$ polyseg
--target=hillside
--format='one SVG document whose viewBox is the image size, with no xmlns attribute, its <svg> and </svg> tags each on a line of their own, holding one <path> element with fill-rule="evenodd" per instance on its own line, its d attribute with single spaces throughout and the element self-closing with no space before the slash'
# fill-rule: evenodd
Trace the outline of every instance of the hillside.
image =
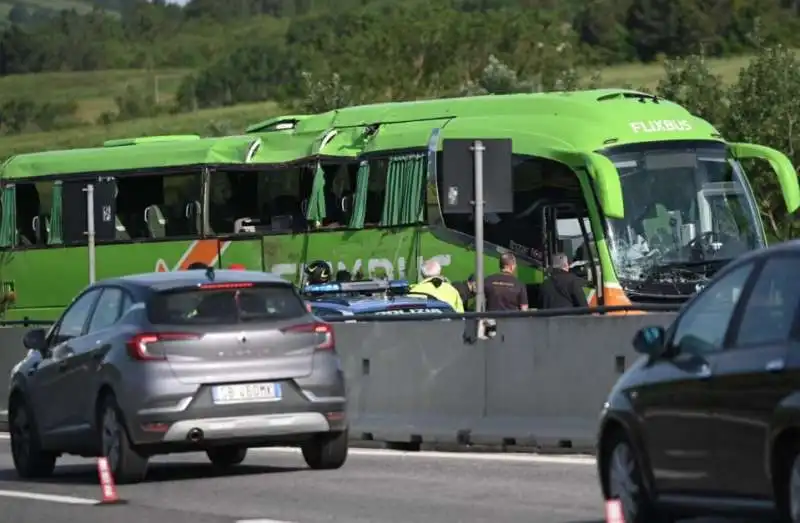
<svg viewBox="0 0 800 523">
<path fill-rule="evenodd" d="M 167 104 L 171 103 L 182 78 L 191 71 L 187 69 L 162 69 L 157 71 L 134 70 L 118 70 L 75 72 L 43 73 L 0 77 L 0 101 L 19 97 L 21 93 L 36 93 L 36 98 L 44 101 L 77 103 L 76 119 L 85 123 L 94 124 L 103 112 L 117 110 L 115 98 L 124 94 L 129 87 L 143 92 L 152 93 L 158 103 Z"/>
<path fill-rule="evenodd" d="M 240 132 L 248 125 L 284 112 L 276 104 L 268 102 L 249 104 L 241 104 L 237 106 L 149 118 L 144 118 L 108 125 L 89 125 L 65 130 L 35 133 L 27 133 L 0 137 L 0 162 L 11 155 L 28 152 L 83 147 L 96 147 L 110 139 L 151 135 L 180 134 L 220 135 Z"/>
<path fill-rule="evenodd" d="M 190 70 L 175 69 L 150 72 L 139 70 L 118 70 L 77 73 L 46 73 L 0 77 L 0 100 L 21 92 L 38 92 L 49 100 L 75 100 L 78 104 L 78 117 L 87 124 L 81 127 L 50 132 L 0 136 L 0 159 L 14 154 L 50 149 L 97 146 L 106 139 L 157 134 L 186 133 L 213 134 L 221 132 L 239 133 L 249 124 L 280 113 L 279 105 L 268 102 L 236 105 L 220 109 L 210 109 L 153 118 L 142 118 L 105 126 L 95 124 L 99 115 L 115 108 L 114 97 L 122 94 L 128 86 L 144 89 L 153 89 L 157 80 L 161 103 L 171 101 L 181 80 Z M 665 74 L 661 64 L 625 64 L 601 69 L 601 85 L 606 87 L 626 85 L 654 88 Z M 746 56 L 727 59 L 708 60 L 709 68 L 729 83 L 734 82 L 740 70 L 751 58 Z"/>
</svg>

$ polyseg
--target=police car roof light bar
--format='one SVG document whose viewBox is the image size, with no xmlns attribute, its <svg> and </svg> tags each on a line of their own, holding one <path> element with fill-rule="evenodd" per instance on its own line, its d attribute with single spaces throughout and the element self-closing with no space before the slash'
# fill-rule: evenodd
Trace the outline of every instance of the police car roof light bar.
<svg viewBox="0 0 800 523">
<path fill-rule="evenodd" d="M 309 284 L 304 287 L 303 293 L 309 295 L 318 295 L 342 293 L 365 293 L 388 292 L 405 292 L 410 286 L 407 280 L 369 280 L 365 281 L 334 282 L 323 284 Z"/>
</svg>

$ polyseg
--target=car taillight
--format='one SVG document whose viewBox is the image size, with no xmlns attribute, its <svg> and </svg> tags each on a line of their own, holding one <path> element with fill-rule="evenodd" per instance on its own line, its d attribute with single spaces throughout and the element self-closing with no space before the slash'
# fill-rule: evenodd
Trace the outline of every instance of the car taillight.
<svg viewBox="0 0 800 523">
<path fill-rule="evenodd" d="M 199 339 L 200 335 L 189 333 L 139 333 L 130 339 L 127 343 L 128 352 L 132 358 L 141 361 L 166 360 L 166 355 L 151 352 L 147 346 L 154 343 L 169 341 L 182 341 Z"/>
<path fill-rule="evenodd" d="M 304 333 L 314 333 L 322 335 L 322 339 L 316 348 L 320 350 L 333 350 L 335 346 L 335 341 L 333 329 L 329 324 L 318 322 L 296 325 L 282 329 L 283 332 Z"/>
</svg>

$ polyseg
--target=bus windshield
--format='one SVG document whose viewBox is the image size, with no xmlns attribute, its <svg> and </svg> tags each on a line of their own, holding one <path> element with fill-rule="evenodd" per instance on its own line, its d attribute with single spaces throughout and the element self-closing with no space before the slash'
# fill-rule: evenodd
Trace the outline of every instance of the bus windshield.
<svg viewBox="0 0 800 523">
<path fill-rule="evenodd" d="M 612 258 L 620 283 L 654 283 L 663 278 L 674 280 L 688 275 L 689 280 L 705 279 L 725 262 L 746 252 L 764 246 L 765 240 L 752 193 L 740 165 L 727 155 L 725 144 L 714 142 L 661 142 L 611 148 L 603 152 L 615 165 L 620 175 L 625 215 L 624 219 L 607 219 L 609 246 Z"/>
</svg>

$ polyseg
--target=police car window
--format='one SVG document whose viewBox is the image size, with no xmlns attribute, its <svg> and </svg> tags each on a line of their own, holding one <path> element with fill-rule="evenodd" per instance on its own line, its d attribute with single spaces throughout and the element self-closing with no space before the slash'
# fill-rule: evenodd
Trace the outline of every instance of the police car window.
<svg viewBox="0 0 800 523">
<path fill-rule="evenodd" d="M 745 306 L 734 345 L 734 347 L 753 346 L 784 342 L 789 340 L 800 302 L 800 279 L 796 277 L 797 268 L 800 262 L 797 256 L 781 256 L 768 260 L 761 271 Z"/>
<path fill-rule="evenodd" d="M 312 314 L 321 317 L 341 316 L 344 314 L 339 311 L 334 309 L 322 308 L 312 306 Z"/>
<path fill-rule="evenodd" d="M 753 269 L 753 263 L 751 262 L 737 268 L 727 274 L 707 288 L 695 298 L 678 321 L 672 343 L 682 352 L 694 354 L 706 354 L 720 351 L 733 313 L 742 291 Z"/>
</svg>

